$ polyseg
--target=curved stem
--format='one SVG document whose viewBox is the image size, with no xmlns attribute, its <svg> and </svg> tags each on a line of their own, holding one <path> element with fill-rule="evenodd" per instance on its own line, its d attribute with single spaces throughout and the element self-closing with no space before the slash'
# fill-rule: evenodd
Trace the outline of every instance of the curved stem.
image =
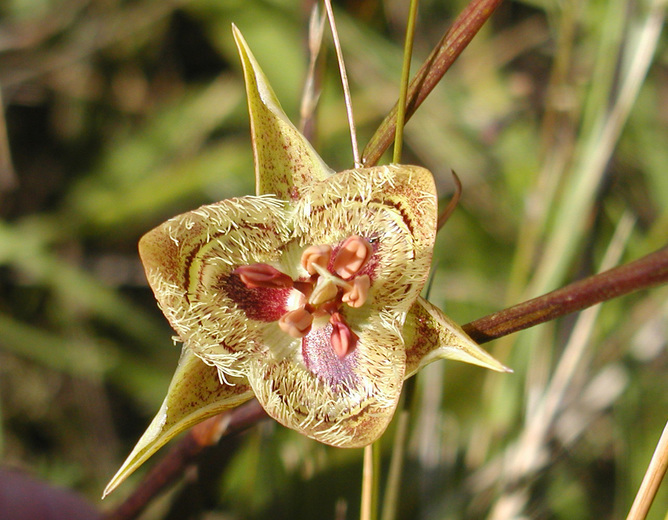
<svg viewBox="0 0 668 520">
<path fill-rule="evenodd" d="M 113 509 L 104 514 L 103 520 L 131 520 L 136 518 L 142 513 L 155 497 L 179 479 L 184 473 L 188 467 L 194 464 L 203 451 L 209 447 L 217 444 L 220 439 L 243 431 L 267 416 L 266 413 L 257 401 L 254 400 L 236 408 L 212 417 L 190 429 L 185 435 L 146 475 L 140 483 L 136 486 L 131 495 Z"/>
</svg>

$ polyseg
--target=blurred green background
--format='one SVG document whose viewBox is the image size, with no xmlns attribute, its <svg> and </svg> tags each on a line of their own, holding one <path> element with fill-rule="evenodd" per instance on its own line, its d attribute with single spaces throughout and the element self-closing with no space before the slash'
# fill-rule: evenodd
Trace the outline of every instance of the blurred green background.
<svg viewBox="0 0 668 520">
<path fill-rule="evenodd" d="M 230 29 L 232 21 L 240 27 L 290 117 L 296 122 L 308 59 L 306 43 L 310 0 L 7 0 L 0 5 L 0 78 L 5 118 L 0 127 L 0 447 L 3 466 L 22 468 L 56 485 L 76 490 L 97 504 L 103 488 L 159 407 L 179 355 L 170 330 L 148 289 L 136 251 L 138 237 L 167 218 L 209 202 L 254 192 L 254 179 L 243 83 Z M 648 0 L 506 1 L 406 127 L 404 161 L 431 168 L 444 201 L 452 191 L 449 169 L 457 171 L 464 185 L 463 202 L 438 237 L 430 299 L 462 324 L 600 270 L 607 252 L 613 264 L 632 260 L 665 245 L 668 234 L 668 52 L 662 29 L 665 2 Z M 597 315 L 568 317 L 487 345 L 496 356 L 516 370 L 514 375 L 494 374 L 452 362 L 431 364 L 418 378 L 397 517 L 426 519 L 505 518 L 625 518 L 668 414 L 668 293 L 665 287 L 606 303 Z M 272 519 L 358 517 L 362 450 L 329 449 L 267 420 L 225 444 L 167 496 L 154 503 L 143 518 Z M 360 142 L 362 147 L 397 98 L 407 1 L 351 0 L 334 4 L 349 75 Z M 332 167 L 345 170 L 353 161 L 333 50 L 328 42 L 319 76 L 323 87 L 313 144 Z M 423 59 L 467 2 L 422 0 L 415 45 L 415 64 Z M 130 493 L 137 475 L 99 506 L 108 510 Z M 668 507 L 668 491 L 664 485 L 649 518 L 662 520 Z M 383 474 L 390 459 L 393 429 L 383 439 Z"/>
</svg>

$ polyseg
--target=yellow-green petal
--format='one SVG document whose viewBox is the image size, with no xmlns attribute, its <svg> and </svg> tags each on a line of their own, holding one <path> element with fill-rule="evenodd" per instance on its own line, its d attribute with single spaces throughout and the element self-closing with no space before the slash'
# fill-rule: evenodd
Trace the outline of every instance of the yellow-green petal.
<svg viewBox="0 0 668 520">
<path fill-rule="evenodd" d="M 216 367 L 207 366 L 188 348 L 184 346 L 178 366 L 169 387 L 167 395 L 159 411 L 129 456 L 105 489 L 103 497 L 111 492 L 160 448 L 176 435 L 202 421 L 240 404 L 253 397 L 253 393 L 245 378 L 227 382 L 234 384 L 221 384 Z"/>
<path fill-rule="evenodd" d="M 302 341 L 311 342 L 316 356 L 309 368 L 305 359 L 299 364 L 288 358 L 282 359 L 268 357 L 251 361 L 248 377 L 258 400 L 268 414 L 282 424 L 322 443 L 343 448 L 365 447 L 380 437 L 393 417 L 401 391 L 404 378 L 405 356 L 403 341 L 393 328 L 384 322 L 379 314 L 374 314 L 363 324 L 353 328 L 359 338 L 353 352 L 340 361 L 332 351 L 327 360 L 327 351 L 331 351 L 331 325 L 310 332 Z"/>
<path fill-rule="evenodd" d="M 374 251 L 367 268 L 372 280 L 369 302 L 357 314 L 362 315 L 370 310 L 383 313 L 386 321 L 394 321 L 399 335 L 404 316 L 422 289 L 428 275 L 436 232 L 437 202 L 433 176 L 428 170 L 417 166 L 391 164 L 377 167 L 353 169 L 341 172 L 323 182 L 313 184 L 296 205 L 295 226 L 298 235 L 309 239 L 312 244 L 329 244 L 333 246 L 354 235 L 363 237 L 372 243 Z"/>
<path fill-rule="evenodd" d="M 428 364 L 439 359 L 449 359 L 477 365 L 501 372 L 512 372 L 512 370 L 502 364 L 479 346 L 453 321 L 439 309 L 424 299 L 419 297 L 415 302 L 407 315 L 403 331 L 406 347 L 407 364 L 406 371 L 406 379 Z"/>
<path fill-rule="evenodd" d="M 308 141 L 292 124 L 282 109 L 267 79 L 237 27 L 232 25 L 233 35 L 238 48 L 243 68 L 246 85 L 251 125 L 251 135 L 255 166 L 257 195 L 273 194 L 282 199 L 287 200 L 298 198 L 303 188 L 312 182 L 323 180 L 334 172 L 326 165 Z"/>
<path fill-rule="evenodd" d="M 244 377 L 246 357 L 264 342 L 265 329 L 277 328 L 267 320 L 253 319 L 252 311 L 263 309 L 259 304 L 243 307 L 244 302 L 234 298 L 239 289 L 239 277 L 232 272 L 240 266 L 261 263 L 277 263 L 281 258 L 284 246 L 292 235 L 286 203 L 272 197 L 249 196 L 208 205 L 172 218 L 146 234 L 140 241 L 139 250 L 149 283 L 163 312 L 182 341 L 209 363 L 215 364 L 225 377 Z"/>
</svg>

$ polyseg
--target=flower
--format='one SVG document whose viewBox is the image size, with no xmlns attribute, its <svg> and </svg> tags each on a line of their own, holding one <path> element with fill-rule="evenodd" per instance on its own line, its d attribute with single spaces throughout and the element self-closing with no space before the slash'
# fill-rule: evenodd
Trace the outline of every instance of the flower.
<svg viewBox="0 0 668 520">
<path fill-rule="evenodd" d="M 363 447 L 380 437 L 393 416 L 404 380 L 424 365 L 438 358 L 457 359 L 502 371 L 507 369 L 484 351 L 439 310 L 419 296 L 428 275 L 436 232 L 437 204 L 432 173 L 418 166 L 392 165 L 332 172 L 287 118 L 239 31 L 232 27 L 246 78 L 258 195 L 226 200 L 174 217 L 146 234 L 139 243 L 140 256 L 158 303 L 183 344 L 182 356 L 161 410 L 106 490 L 107 494 L 173 436 L 191 426 L 255 396 L 269 415 L 284 425 L 321 442 L 340 447 Z"/>
</svg>

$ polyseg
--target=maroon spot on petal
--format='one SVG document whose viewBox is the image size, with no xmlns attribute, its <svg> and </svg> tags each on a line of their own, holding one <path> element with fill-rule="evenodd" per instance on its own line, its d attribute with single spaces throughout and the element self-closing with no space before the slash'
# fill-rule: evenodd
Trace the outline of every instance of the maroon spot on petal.
<svg viewBox="0 0 668 520">
<path fill-rule="evenodd" d="M 337 387 L 343 384 L 354 385 L 357 379 L 353 370 L 357 365 L 357 359 L 354 352 L 340 359 L 335 352 L 332 346 L 331 340 L 333 329 L 331 323 L 325 326 L 311 331 L 302 339 L 302 354 L 306 367 L 315 375 L 333 387 Z"/>
<path fill-rule="evenodd" d="M 271 322 L 276 321 L 287 312 L 286 303 L 292 288 L 268 288 L 264 287 L 254 288 L 248 288 L 237 274 L 231 274 L 219 280 L 221 281 L 217 288 L 222 291 L 245 312 L 248 318 L 252 320 L 264 322 Z"/>
</svg>

